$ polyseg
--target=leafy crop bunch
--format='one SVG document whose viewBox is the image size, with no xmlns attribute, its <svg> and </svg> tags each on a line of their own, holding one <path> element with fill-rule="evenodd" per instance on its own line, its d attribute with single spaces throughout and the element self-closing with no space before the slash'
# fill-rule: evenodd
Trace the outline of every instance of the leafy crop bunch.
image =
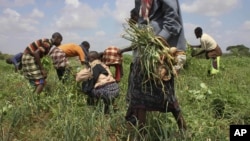
<svg viewBox="0 0 250 141">
<path fill-rule="evenodd" d="M 149 83 L 152 79 L 153 81 L 156 85 L 162 85 L 163 91 L 164 93 L 163 81 L 169 80 L 174 72 L 173 64 L 174 60 L 174 59 L 170 52 L 170 47 L 168 43 L 161 37 L 154 34 L 153 28 L 149 25 L 141 25 L 133 24 L 132 22 L 128 21 L 128 23 L 129 27 L 124 26 L 126 34 L 122 35 L 122 37 L 132 42 L 132 48 L 138 50 L 138 52 L 142 69 L 145 73 L 144 74 L 143 81 L 142 83 L 144 84 L 149 81 Z M 165 76 L 163 77 L 162 72 Z"/>
</svg>

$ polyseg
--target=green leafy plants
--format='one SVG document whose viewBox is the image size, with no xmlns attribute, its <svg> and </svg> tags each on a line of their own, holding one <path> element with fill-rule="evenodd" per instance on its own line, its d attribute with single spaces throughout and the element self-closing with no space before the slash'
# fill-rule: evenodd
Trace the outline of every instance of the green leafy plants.
<svg viewBox="0 0 250 141">
<path fill-rule="evenodd" d="M 27 141 L 42 140 L 81 140 L 92 141 L 96 140 L 111 141 L 116 140 L 121 141 L 130 139 L 131 140 L 142 135 L 136 130 L 129 131 L 124 118 L 127 108 L 126 98 L 128 83 L 128 74 L 132 57 L 128 54 L 124 54 L 124 61 L 123 68 L 124 74 L 120 84 L 120 95 L 115 102 L 118 108 L 117 112 L 113 111 L 108 115 L 103 115 L 103 105 L 93 106 L 87 105 L 87 96 L 79 90 L 72 74 L 69 80 L 65 85 L 59 82 L 53 66 L 48 65 L 49 74 L 47 80 L 47 84 L 39 99 L 33 92 L 33 88 L 21 73 L 15 73 L 12 66 L 6 64 L 4 60 L 0 60 L 0 72 L 1 76 L 0 87 L 0 140 L 4 141 L 11 140 L 23 140 Z M 224 55 L 221 58 L 221 62 L 224 68 L 220 73 L 212 77 L 206 75 L 208 60 L 204 59 L 192 58 L 187 69 L 181 70 L 177 78 L 175 76 L 175 88 L 181 109 L 188 126 L 188 129 L 184 137 L 179 134 L 176 122 L 171 113 L 147 112 L 147 120 L 145 128 L 147 133 L 145 140 L 197 141 L 206 140 L 212 140 L 225 141 L 229 140 L 229 124 L 250 124 L 249 112 L 250 106 L 249 98 L 250 88 L 249 89 L 250 78 L 248 78 L 250 63 L 250 58 L 245 56 L 239 57 Z M 72 60 L 72 66 L 78 66 L 79 63 Z"/>
</svg>

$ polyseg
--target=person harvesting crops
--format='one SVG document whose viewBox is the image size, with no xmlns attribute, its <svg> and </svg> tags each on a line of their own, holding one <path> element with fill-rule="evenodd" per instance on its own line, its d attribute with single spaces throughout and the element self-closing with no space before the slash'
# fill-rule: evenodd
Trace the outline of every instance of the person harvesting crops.
<svg viewBox="0 0 250 141">
<path fill-rule="evenodd" d="M 87 56 L 90 45 L 87 41 L 84 41 L 79 45 L 72 43 L 63 44 L 59 46 L 54 48 L 50 53 L 50 56 L 52 59 L 54 67 L 56 70 L 58 78 L 64 83 L 67 78 L 67 74 L 68 74 L 70 70 L 69 68 L 70 68 L 68 60 L 68 57 L 73 57 L 78 56 L 80 60 L 82 65 L 87 64 Z"/>
<path fill-rule="evenodd" d="M 29 81 L 35 88 L 34 92 L 38 94 L 40 94 L 41 93 L 43 89 L 45 84 L 45 80 L 47 77 L 47 73 L 44 68 L 41 62 L 41 58 L 48 54 L 53 45 L 58 46 L 60 45 L 63 38 L 61 34 L 57 32 L 56 32 L 52 34 L 52 38 L 50 39 L 45 38 L 39 39 L 33 42 L 29 45 L 28 45 L 24 51 L 22 58 L 22 67 L 25 78 L 29 80 Z"/>
<path fill-rule="evenodd" d="M 115 98 L 117 98 L 119 94 L 119 86 L 112 74 L 108 66 L 103 63 L 99 58 L 99 54 L 95 51 L 90 51 L 88 55 L 89 63 L 90 61 L 90 66 L 89 68 L 85 68 L 78 72 L 76 76 L 76 81 L 78 82 L 82 82 L 80 81 L 86 82 L 84 86 L 85 87 L 85 93 L 89 96 L 88 98 L 92 100 L 97 100 L 102 99 L 104 103 L 105 107 L 104 108 L 104 113 L 107 114 L 110 112 L 109 105 L 114 104 Z"/>
<path fill-rule="evenodd" d="M 201 48 L 203 49 L 199 52 L 195 54 L 192 54 L 192 57 L 197 56 L 201 54 L 205 53 L 205 55 L 207 59 L 211 59 L 211 67 L 208 71 L 209 74 L 217 74 L 219 71 L 219 67 L 220 57 L 222 54 L 221 48 L 219 46 L 215 40 L 209 35 L 205 33 L 203 33 L 203 31 L 201 27 L 196 27 L 194 31 L 196 38 L 200 38 L 200 45 L 190 45 L 190 47 L 197 48 Z"/>
<path fill-rule="evenodd" d="M 121 82 L 120 81 L 123 75 L 123 69 L 122 64 L 123 60 L 122 59 L 122 55 L 120 53 L 120 49 L 118 47 L 114 46 L 110 46 L 106 48 L 103 52 L 99 53 L 101 55 L 101 59 L 104 64 L 110 67 L 114 67 L 115 69 L 115 78 L 117 82 Z"/>
<path fill-rule="evenodd" d="M 12 57 L 6 59 L 6 63 L 11 64 L 13 64 L 15 68 L 15 72 L 18 72 L 19 69 L 20 71 L 22 67 L 22 63 L 21 62 L 23 53 L 21 52 L 17 54 Z"/>
<path fill-rule="evenodd" d="M 135 0 L 135 6 L 134 10 L 138 18 L 136 22 L 138 26 L 129 22 L 130 27 L 125 28 L 126 34 L 122 37 L 132 42 L 131 47 L 121 49 L 121 53 L 128 51 L 133 50 L 133 59 L 131 64 L 128 85 L 128 100 L 129 104 L 125 118 L 130 123 L 134 125 L 139 125 L 139 128 L 143 128 L 146 121 L 146 112 L 149 111 L 172 112 L 177 122 L 179 129 L 182 131 L 186 130 L 186 124 L 181 112 L 181 110 L 177 99 L 175 95 L 174 80 L 174 70 L 173 61 L 174 59 L 170 52 L 170 47 L 174 46 L 181 50 L 185 51 L 185 42 L 184 33 L 178 0 L 149 0 L 143 1 L 139 0 Z"/>
</svg>

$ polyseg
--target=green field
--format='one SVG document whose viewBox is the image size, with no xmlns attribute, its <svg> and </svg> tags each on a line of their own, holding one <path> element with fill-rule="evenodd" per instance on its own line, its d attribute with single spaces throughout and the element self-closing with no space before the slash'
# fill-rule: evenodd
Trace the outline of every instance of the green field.
<svg viewBox="0 0 250 141">
<path fill-rule="evenodd" d="M 121 91 L 119 98 L 116 100 L 119 110 L 108 115 L 103 115 L 102 103 L 96 107 L 86 105 L 86 95 L 80 92 L 80 86 L 73 79 L 63 86 L 58 80 L 55 71 L 52 66 L 47 68 L 49 71 L 47 85 L 39 99 L 32 93 L 33 89 L 22 75 L 18 73 L 14 73 L 13 66 L 6 64 L 4 60 L 0 60 L 0 73 L 1 77 L 0 86 L 0 140 L 5 141 L 42 141 L 46 140 L 53 141 L 63 140 L 68 141 L 122 141 L 133 140 L 139 133 L 135 130 L 127 130 L 124 117 L 127 106 L 125 99 L 127 86 L 127 80 L 129 69 L 131 59 L 129 55 L 124 55 L 124 75 L 121 82 L 119 83 Z M 146 140 L 153 141 L 163 140 L 164 141 L 229 141 L 229 125 L 234 124 L 250 124 L 250 84 L 250 78 L 248 74 L 250 73 L 250 57 L 238 57 L 227 55 L 221 57 L 221 72 L 215 76 L 207 76 L 207 71 L 209 60 L 194 58 L 188 58 L 188 65 L 186 69 L 181 71 L 180 75 L 175 80 L 176 94 L 178 98 L 186 121 L 188 125 L 188 130 L 185 137 L 182 137 L 177 134 L 178 128 L 176 123 L 171 113 L 164 113 L 152 112 L 147 114 L 147 124 L 145 128 L 147 132 Z M 224 109 L 220 108 L 222 105 Z"/>
</svg>

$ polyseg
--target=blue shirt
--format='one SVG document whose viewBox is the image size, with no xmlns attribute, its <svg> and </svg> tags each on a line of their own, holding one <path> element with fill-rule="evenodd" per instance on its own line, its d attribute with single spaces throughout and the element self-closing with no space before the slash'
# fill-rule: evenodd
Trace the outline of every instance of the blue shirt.
<svg viewBox="0 0 250 141">
<path fill-rule="evenodd" d="M 16 68 L 17 66 L 18 68 L 18 64 L 21 62 L 23 53 L 19 53 L 17 54 L 11 58 L 11 60 Z"/>
</svg>

